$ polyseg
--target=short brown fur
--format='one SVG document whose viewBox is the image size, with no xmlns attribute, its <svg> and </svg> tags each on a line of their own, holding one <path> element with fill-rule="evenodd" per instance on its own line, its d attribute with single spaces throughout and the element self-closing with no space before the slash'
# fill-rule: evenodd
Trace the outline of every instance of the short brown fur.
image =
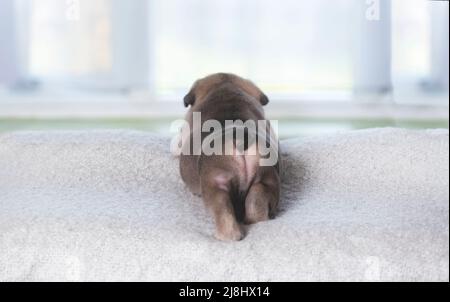
<svg viewBox="0 0 450 302">
<path fill-rule="evenodd" d="M 280 195 L 279 161 L 275 166 L 264 167 L 257 164 L 259 156 L 245 156 L 244 161 L 244 169 L 236 156 L 224 155 L 180 155 L 180 173 L 183 180 L 194 194 L 201 195 L 207 208 L 212 212 L 216 226 L 216 238 L 223 240 L 241 240 L 244 236 L 242 223 L 250 224 L 267 220 L 275 216 Z M 233 74 L 218 73 L 206 77 L 195 82 L 192 88 L 183 101 L 186 107 L 190 106 L 186 119 L 191 127 L 191 132 L 182 138 L 182 150 L 189 139 L 192 143 L 193 112 L 200 112 L 202 116 L 202 122 L 212 119 L 217 120 L 223 124 L 227 120 L 257 121 L 265 119 L 263 107 L 269 101 L 266 95 L 255 85 L 250 81 Z"/>
</svg>

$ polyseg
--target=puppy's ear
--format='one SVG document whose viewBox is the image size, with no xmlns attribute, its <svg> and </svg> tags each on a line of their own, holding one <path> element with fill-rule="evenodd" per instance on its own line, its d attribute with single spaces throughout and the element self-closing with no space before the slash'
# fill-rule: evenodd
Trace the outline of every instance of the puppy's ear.
<svg viewBox="0 0 450 302">
<path fill-rule="evenodd" d="M 184 103 L 185 107 L 187 107 L 191 105 L 192 106 L 195 102 L 195 95 L 192 89 L 184 98 Z"/>
<path fill-rule="evenodd" d="M 264 106 L 268 104 L 269 103 L 269 99 L 263 92 L 260 97 L 260 103 Z"/>
</svg>

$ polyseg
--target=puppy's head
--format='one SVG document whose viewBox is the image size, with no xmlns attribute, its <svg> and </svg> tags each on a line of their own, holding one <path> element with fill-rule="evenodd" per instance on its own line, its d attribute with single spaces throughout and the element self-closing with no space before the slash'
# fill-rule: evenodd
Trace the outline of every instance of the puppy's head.
<svg viewBox="0 0 450 302">
<path fill-rule="evenodd" d="M 206 96 L 215 89 L 219 88 L 221 85 L 230 84 L 241 90 L 256 99 L 259 104 L 264 105 L 268 104 L 269 100 L 267 96 L 253 83 L 236 75 L 227 73 L 217 73 L 208 76 L 204 78 L 197 80 L 192 87 L 190 91 L 184 98 L 184 103 L 185 107 L 198 105 L 198 104 L 202 103 Z"/>
</svg>

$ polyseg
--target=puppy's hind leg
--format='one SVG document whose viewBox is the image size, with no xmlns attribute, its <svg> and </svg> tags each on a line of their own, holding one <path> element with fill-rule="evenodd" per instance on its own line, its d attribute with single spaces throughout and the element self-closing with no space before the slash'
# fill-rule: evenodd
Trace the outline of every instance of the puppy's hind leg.
<svg viewBox="0 0 450 302">
<path fill-rule="evenodd" d="M 201 195 L 200 178 L 197 165 L 199 156 L 191 155 L 183 155 L 183 153 L 180 157 L 180 174 L 184 182 L 189 189 L 194 195 L 199 196 Z"/>
<path fill-rule="evenodd" d="M 250 188 L 245 199 L 245 224 L 252 224 L 268 220 L 276 215 L 280 195 L 279 188 L 279 179 L 277 173 L 271 173 L 258 183 L 254 183 Z"/>
<path fill-rule="evenodd" d="M 240 241 L 244 236 L 243 231 L 236 218 L 231 195 L 231 179 L 226 174 L 226 172 L 216 172 L 212 173 L 209 173 L 202 177 L 202 195 L 205 203 L 212 213 L 214 217 L 216 228 L 216 232 L 215 237 L 220 240 L 225 241 Z"/>
</svg>

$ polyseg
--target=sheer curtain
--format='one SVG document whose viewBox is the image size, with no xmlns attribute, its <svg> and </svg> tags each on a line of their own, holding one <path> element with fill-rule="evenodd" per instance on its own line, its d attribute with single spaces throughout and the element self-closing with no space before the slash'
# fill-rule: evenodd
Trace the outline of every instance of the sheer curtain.
<svg viewBox="0 0 450 302">
<path fill-rule="evenodd" d="M 185 88 L 186 83 L 200 76 L 217 71 L 231 71 L 253 79 L 265 89 L 275 93 L 295 94 L 303 91 L 350 90 L 352 86 L 352 45 L 354 37 L 355 13 L 353 0 L 321 0 L 309 1 L 287 0 L 282 1 L 262 0 L 207 0 L 174 0 L 172 1 L 154 1 L 155 22 L 156 26 L 155 45 L 157 49 L 155 63 L 158 86 L 163 91 L 175 91 Z"/>
<path fill-rule="evenodd" d="M 111 72 L 112 66 L 111 32 L 112 26 L 110 0 L 88 0 L 72 1 L 50 0 L 30 0 L 31 13 L 30 17 L 32 24 L 30 31 L 31 54 L 30 73 L 36 76 L 79 76 L 88 74 L 95 75 Z"/>
<path fill-rule="evenodd" d="M 19 59 L 17 55 L 17 40 L 15 24 L 15 11 L 14 0 L 4 0 L 0 2 L 0 83 L 13 83 L 19 76 L 20 71 L 18 65 Z"/>
<path fill-rule="evenodd" d="M 397 91 L 407 83 L 414 85 L 448 89 L 448 2 L 420 0 L 235 0 L 43 0 L 1 0 L 2 13 L 6 12 L 9 4 L 16 3 L 21 20 L 11 20 L 12 13 L 1 19 L 1 39 L 8 42 L 0 44 L 2 78 L 11 77 L 17 68 L 11 62 L 22 62 L 28 75 L 49 86 L 68 85 L 93 89 L 98 87 L 123 91 L 143 89 L 161 99 L 178 99 L 197 78 L 219 71 L 236 73 L 252 79 L 273 97 L 278 98 L 315 100 L 325 94 L 328 100 L 350 95 L 355 91 L 389 93 L 393 82 Z M 373 4 L 379 11 L 379 20 L 367 20 L 366 12 Z M 20 59 L 4 59 L 12 58 L 16 53 Z M 23 42 L 14 45 L 14 40 Z"/>
</svg>

